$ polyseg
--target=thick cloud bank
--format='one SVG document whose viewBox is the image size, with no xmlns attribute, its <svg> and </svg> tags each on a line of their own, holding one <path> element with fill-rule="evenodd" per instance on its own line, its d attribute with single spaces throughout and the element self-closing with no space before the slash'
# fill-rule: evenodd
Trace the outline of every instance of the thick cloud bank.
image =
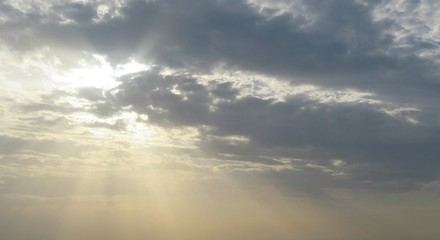
<svg viewBox="0 0 440 240">
<path fill-rule="evenodd" d="M 67 114 L 78 112 L 88 112 L 103 120 L 125 112 L 137 113 L 139 123 L 170 129 L 193 128 L 196 132 L 195 147 L 210 158 L 262 163 L 270 165 L 281 164 L 280 159 L 288 159 L 293 167 L 298 160 L 305 166 L 322 170 L 337 178 L 346 178 L 363 183 L 389 183 L 400 188 L 413 188 L 438 181 L 440 165 L 439 158 L 440 131 L 438 103 L 439 81 L 439 53 L 438 4 L 434 1 L 361 1 L 341 0 L 319 1 L 242 1 L 222 0 L 210 1 L 194 0 L 186 1 L 160 0 L 162 1 L 66 2 L 27 4 L 10 1 L 1 4 L 0 41 L 9 51 L 22 55 L 50 48 L 57 56 L 56 60 L 68 68 L 69 63 L 61 62 L 92 54 L 103 56 L 114 67 L 132 60 L 153 66 L 149 70 L 128 74 L 119 78 L 119 85 L 110 89 L 84 88 L 69 96 L 81 101 L 88 101 L 88 105 L 65 107 L 47 103 L 26 105 L 23 109 L 30 112 L 49 111 Z M 369 102 L 361 97 L 346 101 L 341 100 L 340 92 L 350 92 L 371 97 Z M 314 87 L 317 91 L 294 92 L 304 86 Z M 278 83 L 287 89 L 269 90 Z M 125 124 L 107 126 L 114 129 L 123 129 Z M 266 89 L 264 94 L 249 94 L 262 88 Z M 5 138 L 6 145 L 14 145 L 14 139 Z M 323 92 L 333 100 L 327 101 L 322 96 Z M 103 127 L 103 122 L 94 124 Z"/>
<path fill-rule="evenodd" d="M 123 77 L 119 86 L 102 92 L 101 99 L 92 104 L 89 110 L 101 116 L 110 116 L 125 111 L 132 111 L 148 117 L 140 121 L 166 128 L 194 127 L 199 129 L 199 147 L 213 157 L 230 156 L 233 160 L 262 162 L 276 165 L 279 158 L 302 159 L 330 168 L 335 168 L 343 174 L 358 180 L 375 182 L 398 183 L 398 187 L 417 187 L 419 183 L 435 181 L 438 177 L 439 166 L 438 159 L 440 138 L 438 126 L 428 126 L 409 121 L 381 110 L 381 105 L 361 103 L 322 103 L 303 95 L 295 95 L 280 101 L 273 98 L 260 98 L 253 96 L 240 95 L 240 89 L 233 87 L 231 82 L 218 82 L 212 81 L 205 85 L 195 78 L 187 75 L 162 75 L 157 69 Z M 94 89 L 84 89 L 83 93 Z M 88 97 L 93 103 L 95 98 Z"/>
</svg>

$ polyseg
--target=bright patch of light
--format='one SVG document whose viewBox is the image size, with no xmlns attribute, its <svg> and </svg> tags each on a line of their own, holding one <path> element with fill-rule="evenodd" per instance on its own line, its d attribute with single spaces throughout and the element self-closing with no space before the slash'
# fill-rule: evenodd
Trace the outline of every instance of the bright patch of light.
<svg viewBox="0 0 440 240">
<path fill-rule="evenodd" d="M 80 112 L 82 113 L 75 113 L 70 116 L 75 122 L 84 123 L 91 123 L 96 121 L 99 120 L 95 115 L 88 113 Z"/>
<path fill-rule="evenodd" d="M 389 109 L 384 108 L 380 110 L 382 111 L 390 116 L 395 118 L 400 119 L 407 122 L 415 125 L 420 124 L 420 122 L 414 115 L 414 113 L 421 112 L 421 110 L 413 107 L 399 107 L 395 108 Z"/>
<path fill-rule="evenodd" d="M 118 65 L 115 70 L 115 73 L 118 77 L 131 73 L 143 71 L 150 69 L 150 67 L 144 64 L 139 63 L 134 60 L 131 60 L 131 61 L 125 64 Z"/>
<path fill-rule="evenodd" d="M 346 162 L 342 160 L 338 159 L 333 159 L 335 160 L 331 160 L 332 165 L 336 167 L 341 167 L 347 164 L 346 163 Z"/>
<path fill-rule="evenodd" d="M 111 88 L 117 86 L 117 82 L 114 77 L 114 72 L 110 64 L 106 61 L 104 57 L 98 55 L 94 55 L 92 60 L 80 60 L 80 68 L 76 68 L 61 74 L 60 79 L 69 88 L 91 87 L 104 88 Z"/>
<path fill-rule="evenodd" d="M 201 79 L 207 84 L 211 81 L 220 82 L 232 82 L 240 91 L 239 98 L 251 96 L 263 99 L 274 99 L 281 102 L 285 101 L 290 98 L 296 96 L 305 96 L 312 100 L 322 103 L 357 103 L 380 104 L 382 103 L 373 93 L 360 91 L 355 89 L 342 89 L 336 90 L 308 84 L 295 84 L 289 83 L 290 79 L 282 79 L 247 71 L 229 71 L 221 66 L 214 70 L 213 73 L 208 75 L 198 75 L 197 77 Z"/>
<path fill-rule="evenodd" d="M 154 133 L 153 129 L 144 124 L 137 121 L 139 115 L 133 112 L 128 113 L 128 112 L 123 114 L 123 119 L 127 120 L 127 125 L 126 134 L 124 134 L 124 138 L 129 138 L 130 141 L 136 143 L 144 143 L 152 138 L 152 137 Z"/>
<path fill-rule="evenodd" d="M 117 65 L 114 67 L 107 61 L 105 57 L 98 55 L 93 55 L 92 59 L 85 60 L 81 60 L 79 68 L 72 69 L 64 73 L 55 74 L 54 79 L 59 79 L 67 88 L 74 89 L 85 87 L 94 87 L 104 89 L 109 89 L 117 86 L 119 83 L 116 79 L 126 74 L 146 70 L 149 68 L 147 65 L 141 64 L 133 60 L 127 63 Z"/>
</svg>

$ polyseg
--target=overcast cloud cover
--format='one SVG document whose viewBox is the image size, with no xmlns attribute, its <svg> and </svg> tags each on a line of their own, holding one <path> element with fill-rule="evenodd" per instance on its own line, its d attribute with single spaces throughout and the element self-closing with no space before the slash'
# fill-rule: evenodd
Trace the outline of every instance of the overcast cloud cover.
<svg viewBox="0 0 440 240">
<path fill-rule="evenodd" d="M 35 233 L 47 239 L 76 239 L 80 237 L 98 239 L 176 239 L 180 235 L 181 239 L 292 239 L 293 235 L 305 239 L 380 239 L 438 239 L 440 235 L 434 224 L 440 220 L 440 111 L 438 107 L 440 100 L 440 2 L 435 0 L 285 0 L 180 0 L 46 1 L 7 0 L 0 3 L 0 52 L 3 62 L 0 68 L 0 87 L 2 91 L 0 111 L 0 210 L 7 210 L 12 220 L 0 216 L 0 239 L 25 239 Z M 223 211 L 236 212 L 249 219 L 239 223 Z M 119 230 L 109 235 L 103 234 L 105 227 L 123 223 Z M 218 217 L 208 225 L 203 217 L 207 211 Z M 66 218 L 64 226 L 49 227 L 60 218 Z M 88 222 L 81 222 L 91 211 L 97 215 Z M 315 233 L 304 229 L 327 225 Z M 416 225 L 409 216 L 417 216 L 420 220 Z M 215 231 L 218 227 L 225 229 L 224 236 Z M 47 219 L 33 227 L 39 217 Z M 73 232 L 77 225 L 84 235 Z M 268 226 L 264 235 L 261 231 L 260 226 Z M 20 228 L 29 229 L 28 234 L 20 232 Z M 149 219 L 140 226 L 138 220 Z M 131 214 L 141 209 L 134 219 Z M 331 224 L 333 218 L 341 219 Z M 191 202 L 201 203 L 187 206 Z"/>
</svg>

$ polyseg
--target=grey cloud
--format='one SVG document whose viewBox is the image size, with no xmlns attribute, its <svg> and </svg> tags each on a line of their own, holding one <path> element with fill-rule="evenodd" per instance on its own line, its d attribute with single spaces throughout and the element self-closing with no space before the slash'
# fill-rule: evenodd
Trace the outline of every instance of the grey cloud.
<svg viewBox="0 0 440 240">
<path fill-rule="evenodd" d="M 20 11 L 12 6 L 4 2 L 0 3 L 0 12 L 2 13 L 3 17 L 10 21 L 15 20 L 22 18 L 22 15 Z"/>
<path fill-rule="evenodd" d="M 85 34 L 104 53 L 112 53 L 114 49 L 120 49 L 131 55 L 144 54 L 158 63 L 176 67 L 184 67 L 198 70 L 208 68 L 224 62 L 229 66 L 274 75 L 287 77 L 296 76 L 293 81 L 298 81 L 334 87 L 350 87 L 399 97 L 403 94 L 420 97 L 420 91 L 433 94 L 438 87 L 438 71 L 432 71 L 436 66 L 428 60 L 418 58 L 410 52 L 405 55 L 396 47 L 392 33 L 397 27 L 395 22 L 387 21 L 374 22 L 370 13 L 375 6 L 373 2 L 365 6 L 353 1 L 326 1 L 326 5 L 319 1 L 307 1 L 301 2 L 315 18 L 314 23 L 304 26 L 303 20 L 288 14 L 266 18 L 244 2 L 230 1 L 195 1 L 191 3 L 178 3 L 171 1 L 161 1 L 148 4 L 137 2 L 130 3 L 123 11 L 125 18 L 111 20 Z M 413 52 L 418 48 L 436 48 L 435 44 L 425 44 L 413 37 Z M 103 39 L 115 39 L 109 42 Z M 108 46 L 101 44 L 106 42 Z"/>
<path fill-rule="evenodd" d="M 0 136 L 0 143 L 1 141 L 0 148 L 1 154 L 10 154 L 15 152 L 23 148 L 26 144 L 26 142 L 21 140 L 21 139 L 5 136 Z"/>
<path fill-rule="evenodd" d="M 440 128 L 436 125 L 417 125 L 389 115 L 380 110 L 380 106 L 361 103 L 324 104 L 309 99 L 304 95 L 296 95 L 282 102 L 271 99 L 261 99 L 249 96 L 237 98 L 239 91 L 228 84 L 218 83 L 218 88 L 198 83 L 197 79 L 186 75 L 164 75 L 154 70 L 122 79 L 121 84 L 105 93 L 112 108 L 117 110 L 128 109 L 148 116 L 148 123 L 166 127 L 178 127 L 193 126 L 199 128 L 199 148 L 211 157 L 219 159 L 279 164 L 275 159 L 279 157 L 304 159 L 328 168 L 332 159 L 343 159 L 346 163 L 340 170 L 360 181 L 392 182 L 396 181 L 409 182 L 415 186 L 420 182 L 429 182 L 438 178 L 440 168 L 437 157 L 440 153 L 437 146 L 440 142 Z M 235 101 L 225 101 L 223 97 L 218 98 L 217 90 L 225 87 L 237 95 L 228 96 Z M 244 141 L 229 139 L 234 136 L 243 137 Z"/>
<path fill-rule="evenodd" d="M 89 87 L 87 88 L 80 88 L 77 93 L 77 95 L 81 97 L 91 101 L 95 101 L 104 100 L 104 95 L 102 94 L 102 90 L 98 88 Z"/>
<path fill-rule="evenodd" d="M 5 155 L 15 154 L 26 151 L 32 151 L 42 153 L 55 154 L 60 156 L 69 157 L 81 157 L 84 153 L 100 149 L 96 146 L 92 145 L 84 145 L 71 141 L 57 141 L 51 140 L 29 139 L 0 135 L 0 154 Z"/>
<path fill-rule="evenodd" d="M 208 115 L 210 101 L 209 94 L 206 88 L 191 78 L 184 76 L 174 77 L 164 76 L 155 71 L 150 71 L 138 76 L 129 76 L 116 88 L 106 93 L 110 102 L 114 104 L 111 108 L 115 108 L 128 107 L 135 112 L 148 115 L 149 121 L 158 124 L 171 126 L 178 125 L 199 125 L 204 124 Z"/>
<path fill-rule="evenodd" d="M 306 10 L 302 14 L 288 12 L 281 15 L 267 16 L 245 1 L 208 1 L 194 0 L 185 2 L 169 0 L 161 1 L 129 1 L 120 11 L 122 16 L 112 18 L 108 17 L 98 23 L 77 25 L 60 25 L 56 22 L 41 23 L 33 24 L 32 33 L 50 40 L 46 42 L 61 42 L 68 47 L 81 48 L 97 51 L 108 56 L 115 61 L 122 61 L 132 56 L 161 65 L 205 71 L 220 64 L 225 64 L 228 68 L 243 69 L 281 77 L 292 81 L 337 88 L 355 88 L 380 94 L 395 100 L 416 104 L 423 100 L 413 98 L 427 98 L 426 102 L 435 97 L 439 87 L 437 65 L 428 58 L 421 58 L 413 53 L 423 49 L 438 49 L 437 45 L 414 35 L 410 35 L 403 39 L 397 39 L 394 34 L 400 29 L 399 23 L 390 19 L 374 20 L 372 13 L 381 1 L 362 2 L 346 0 L 320 1 L 296 1 L 296 4 Z M 91 13 L 97 10 L 95 5 L 67 4 L 55 7 L 70 12 L 74 19 L 80 19 L 75 15 L 80 8 L 82 13 Z M 21 29 L 16 26 L 4 26 L 5 30 Z M 23 16 L 24 25 L 29 25 L 31 20 Z M 93 14 L 88 14 L 87 20 Z"/>
<path fill-rule="evenodd" d="M 222 99 L 234 100 L 235 99 L 239 92 L 239 90 L 234 88 L 232 82 L 227 82 L 216 84 L 214 81 L 214 89 L 211 91 L 213 95 Z"/>
<path fill-rule="evenodd" d="M 185 1 L 164 0 L 160 1 L 128 1 L 120 10 L 121 16 L 115 17 L 108 16 L 98 22 L 90 22 L 96 12 L 96 5 L 78 4 L 59 5 L 50 10 L 59 9 L 61 15 L 70 18 L 78 24 L 59 24 L 54 13 L 25 14 L 5 5 L 0 6 L 3 11 L 16 14 L 16 21 L 0 24 L 1 31 L 7 33 L 0 38 L 19 49 L 54 45 L 72 49 L 95 51 L 106 56 L 115 64 L 134 56 L 137 60 L 192 72 L 205 73 L 220 65 L 232 70 L 244 70 L 274 76 L 292 84 L 303 83 L 335 89 L 356 89 L 372 93 L 383 102 L 414 106 L 421 110 L 418 116 L 421 122 L 418 126 L 393 117 L 378 110 L 377 106 L 362 104 L 322 104 L 301 96 L 281 101 L 248 97 L 239 98 L 231 82 L 205 86 L 189 75 L 163 75 L 157 70 L 125 76 L 117 88 L 101 93 L 96 89 L 80 89 L 79 96 L 95 104 L 89 110 L 101 117 L 110 116 L 128 109 L 148 116 L 148 123 L 166 127 L 196 127 L 205 129 L 199 138 L 206 140 L 199 146 L 215 157 L 230 152 L 237 156 L 249 156 L 248 152 L 255 151 L 251 158 L 265 161 L 264 156 L 290 156 L 313 160 L 323 165 L 332 159 L 342 159 L 348 163 L 343 169 L 359 180 L 427 182 L 439 178 L 438 149 L 440 139 L 437 119 L 440 114 L 438 110 L 439 73 L 434 51 L 438 50 L 438 43 L 409 33 L 402 38 L 396 38 L 403 27 L 393 18 L 373 19 L 373 11 L 382 6 L 381 1 L 319 0 L 294 2 L 305 11 L 301 13 L 287 11 L 279 15 L 270 15 L 245 1 L 222 0 L 218 1 L 191 0 Z M 70 112 L 51 105 L 37 105 L 25 106 L 28 111 L 48 110 Z M 232 144 L 221 137 L 239 135 L 249 139 L 249 143 Z M 418 4 L 414 1 L 402 9 L 403 13 Z M 428 51 L 434 55 L 422 57 L 419 53 Z"/>
<path fill-rule="evenodd" d="M 227 138 L 223 138 L 209 133 L 203 132 L 200 137 L 198 148 L 204 152 L 203 156 L 212 159 L 216 159 L 222 161 L 241 161 L 253 163 L 260 163 L 270 165 L 283 165 L 274 159 L 273 153 L 268 153 L 267 149 L 261 149 L 257 148 L 254 144 L 246 141 L 242 141 L 232 140 Z M 194 153 L 195 157 L 198 156 Z"/>
<path fill-rule="evenodd" d="M 30 104 L 25 104 L 21 107 L 23 111 L 30 112 L 49 111 L 53 112 L 66 113 L 70 113 L 74 112 L 81 111 L 81 108 L 77 108 L 70 106 L 63 106 L 59 104 L 47 103 L 28 103 Z"/>
<path fill-rule="evenodd" d="M 59 14 L 63 17 L 67 19 L 71 20 L 75 23 L 79 24 L 83 24 L 91 22 L 97 15 L 97 11 L 96 6 L 89 4 L 79 2 L 75 2 L 73 3 L 69 3 L 56 5 L 52 8 L 54 12 Z"/>
<path fill-rule="evenodd" d="M 24 130 L 25 129 L 30 131 L 37 132 L 41 131 L 44 132 L 48 132 L 49 130 L 62 129 L 64 130 L 70 128 L 68 127 L 72 127 L 70 121 L 64 117 L 60 116 L 53 116 L 44 114 L 44 115 L 39 116 L 35 117 L 26 117 L 20 118 L 21 124 L 16 127 L 17 128 Z"/>
<path fill-rule="evenodd" d="M 127 123 L 123 120 L 117 120 L 117 121 L 113 123 L 99 122 L 99 121 L 87 124 L 82 125 L 85 126 L 93 128 L 104 128 L 116 131 L 122 131 L 126 129 L 127 125 Z"/>
<path fill-rule="evenodd" d="M 439 128 L 426 128 L 422 126 L 417 126 L 394 119 L 387 115 L 367 106 L 358 105 L 336 106 L 321 106 L 315 103 L 304 102 L 299 99 L 293 99 L 284 103 L 279 103 L 258 99 L 248 98 L 232 103 L 223 103 L 218 106 L 218 110 L 212 114 L 212 125 L 215 126 L 214 134 L 226 135 L 233 134 L 243 135 L 250 138 L 257 146 L 266 148 L 270 151 L 278 147 L 285 148 L 302 149 L 296 157 L 325 161 L 333 159 L 344 159 L 352 166 L 356 166 L 357 171 L 352 171 L 356 177 L 379 180 L 407 178 L 426 181 L 438 178 L 439 169 L 437 156 L 440 152 L 437 147 L 440 141 Z M 295 157 L 295 150 L 288 153 Z M 272 154 L 277 155 L 276 149 Z"/>
</svg>

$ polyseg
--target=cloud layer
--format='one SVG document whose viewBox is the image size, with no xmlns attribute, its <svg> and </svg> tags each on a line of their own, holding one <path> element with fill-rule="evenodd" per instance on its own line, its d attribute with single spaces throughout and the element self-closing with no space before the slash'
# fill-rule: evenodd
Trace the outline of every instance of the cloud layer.
<svg viewBox="0 0 440 240">
<path fill-rule="evenodd" d="M 440 176 L 440 112 L 438 107 L 440 84 L 440 3 L 436 0 L 182 0 L 177 0 L 5 0 L 0 2 L 0 102 L 0 239 L 75 239 L 79 237 L 98 239 L 355 239 L 438 239 Z"/>
<path fill-rule="evenodd" d="M 294 181 L 283 173 L 304 179 L 315 176 L 326 183 L 316 188 L 374 188 L 403 191 L 425 188 L 438 184 L 440 169 L 439 155 L 440 133 L 438 99 L 440 73 L 438 66 L 439 52 L 438 3 L 434 1 L 353 1 L 349 0 L 311 1 L 243 1 L 221 0 L 212 1 L 192 0 L 188 1 L 163 0 L 159 1 L 132 1 L 34 2 L 6 1 L 0 4 L 0 23 L 2 54 L 15 60 L 3 69 L 4 89 L 19 85 L 26 89 L 34 82 L 61 85 L 55 78 L 80 66 L 107 64 L 115 69 L 134 60 L 145 68 L 112 75 L 119 83 L 110 87 L 85 87 L 63 90 L 50 87 L 37 93 L 30 90 L 21 97 L 20 86 L 16 93 L 8 93 L 1 115 L 10 128 L 0 139 L 0 152 L 5 158 L 22 154 L 51 154 L 77 157 L 82 152 L 96 147 L 96 140 L 76 138 L 85 132 L 89 136 L 111 134 L 121 135 L 137 132 L 142 136 L 141 127 L 155 129 L 164 140 L 146 144 L 157 149 L 172 149 L 171 155 L 192 158 L 191 166 L 242 171 L 243 164 L 255 171 L 284 172 L 277 177 L 288 184 Z M 90 70 L 89 82 L 98 81 L 100 76 Z M 124 152 L 123 148 L 111 146 L 112 150 Z M 221 166 L 212 167 L 212 161 Z"/>
</svg>

